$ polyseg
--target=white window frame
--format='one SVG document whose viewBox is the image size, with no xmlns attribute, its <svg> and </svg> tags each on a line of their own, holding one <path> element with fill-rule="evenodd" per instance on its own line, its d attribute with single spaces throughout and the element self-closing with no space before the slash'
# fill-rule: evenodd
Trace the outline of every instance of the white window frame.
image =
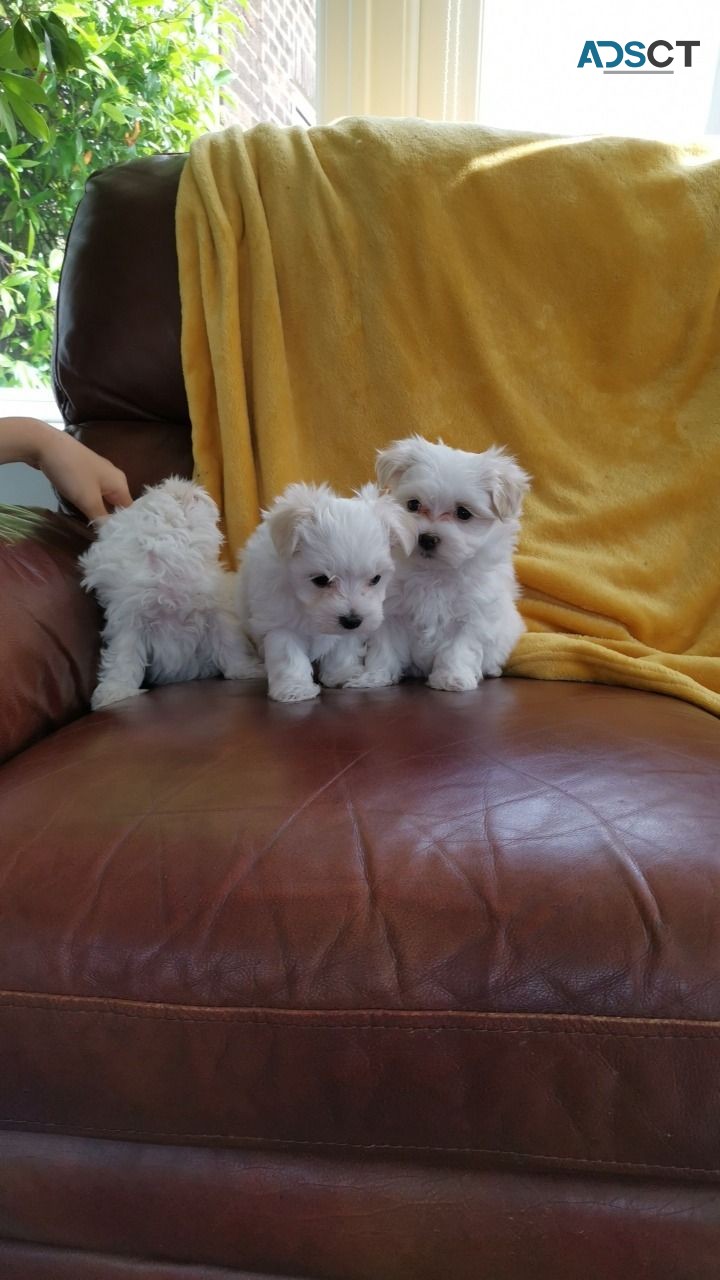
<svg viewBox="0 0 720 1280">
<path fill-rule="evenodd" d="M 397 116 L 416 116 L 445 121 L 474 121 L 477 117 L 481 57 L 483 0 L 318 0 L 318 122 L 322 124 L 346 115 Z"/>
</svg>

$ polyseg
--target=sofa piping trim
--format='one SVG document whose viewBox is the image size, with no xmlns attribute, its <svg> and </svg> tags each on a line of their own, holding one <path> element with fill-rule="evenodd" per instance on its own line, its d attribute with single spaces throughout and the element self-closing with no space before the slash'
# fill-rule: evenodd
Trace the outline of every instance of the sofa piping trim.
<svg viewBox="0 0 720 1280">
<path fill-rule="evenodd" d="M 357 1143 L 263 1137 L 251 1135 L 188 1133 L 169 1131 L 152 1131 L 99 1127 L 63 1126 L 51 1123 L 37 1123 L 0 1119 L 0 1129 L 13 1130 L 22 1129 L 36 1132 L 57 1131 L 67 1136 L 114 1137 L 137 1139 L 150 1142 L 168 1138 L 182 1141 L 189 1145 L 199 1142 L 227 1142 L 235 1144 L 262 1147 L 329 1149 L 382 1153 L 387 1152 L 401 1153 L 498 1156 L 535 1162 L 557 1164 L 569 1169 L 579 1166 L 592 1167 L 599 1171 L 606 1169 L 654 1173 L 672 1173 L 690 1175 L 720 1175 L 720 1167 L 704 1166 L 684 1166 L 563 1156 L 470 1146 L 427 1146 L 408 1144 L 361 1144 Z"/>
</svg>

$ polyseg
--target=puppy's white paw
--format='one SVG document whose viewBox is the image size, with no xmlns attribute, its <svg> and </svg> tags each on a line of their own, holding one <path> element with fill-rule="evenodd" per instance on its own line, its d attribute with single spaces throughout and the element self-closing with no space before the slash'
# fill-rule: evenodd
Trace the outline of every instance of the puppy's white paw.
<svg viewBox="0 0 720 1280">
<path fill-rule="evenodd" d="M 478 680 L 475 674 L 469 668 L 453 670 L 433 670 L 427 680 L 428 685 L 436 690 L 447 691 L 469 691 L 477 688 Z"/>
<path fill-rule="evenodd" d="M 332 688 L 346 687 L 351 682 L 364 674 L 364 668 L 361 661 L 347 662 L 343 665 L 332 666 L 320 665 L 319 676 L 320 683 L 325 687 Z"/>
<path fill-rule="evenodd" d="M 398 683 L 398 679 L 394 678 L 392 672 L 385 670 L 368 670 L 366 669 L 351 678 L 345 683 L 344 687 L 348 688 L 363 689 L 369 689 L 385 687 Z"/>
<path fill-rule="evenodd" d="M 258 659 L 245 656 L 239 656 L 222 663 L 222 676 L 228 680 L 243 680 L 261 677 L 266 673 L 263 663 Z"/>
<path fill-rule="evenodd" d="M 327 688 L 333 688 L 346 687 L 348 682 L 347 673 L 334 672 L 326 673 L 321 670 L 319 677 L 321 685 Z M 355 678 L 352 674 L 349 679 Z"/>
<path fill-rule="evenodd" d="M 96 688 L 91 699 L 91 706 L 93 710 L 98 710 L 114 704 L 140 695 L 148 691 L 143 689 L 115 685 L 108 683 L 101 683 Z"/>
<path fill-rule="evenodd" d="M 501 676 L 504 668 L 498 663 L 492 663 L 485 666 L 483 666 L 483 676 L 492 678 Z"/>
<path fill-rule="evenodd" d="M 310 681 L 287 681 L 277 682 L 268 687 L 268 695 L 272 700 L 289 703 L 313 699 L 318 696 L 321 691 L 320 685 Z"/>
</svg>

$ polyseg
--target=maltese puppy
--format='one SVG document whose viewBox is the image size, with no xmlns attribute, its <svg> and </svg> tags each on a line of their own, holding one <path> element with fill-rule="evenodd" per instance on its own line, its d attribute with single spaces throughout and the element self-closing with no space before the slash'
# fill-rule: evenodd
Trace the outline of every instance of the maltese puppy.
<svg viewBox="0 0 720 1280">
<path fill-rule="evenodd" d="M 501 448 L 493 447 L 482 453 L 465 452 L 417 436 L 396 442 L 377 456 L 377 480 L 415 520 L 414 548 L 406 560 L 399 559 L 386 601 L 384 625 L 369 641 L 364 671 L 347 681 L 352 688 L 373 688 L 395 683 L 404 675 L 426 675 L 428 684 L 437 690 L 458 691 L 475 689 L 483 676 L 498 676 L 525 627 L 514 603 L 519 593 L 513 567 L 513 553 L 517 539 L 522 500 L 529 487 L 529 477 Z"/>
<path fill-rule="evenodd" d="M 265 658 L 270 698 L 287 703 L 315 698 L 321 690 L 312 673 L 315 662 L 322 685 L 340 686 L 362 670 L 362 656 L 367 636 L 379 627 L 383 618 L 383 604 L 394 567 L 392 548 L 399 546 L 409 553 L 416 539 L 411 520 L 393 500 L 371 483 L 350 499 L 339 497 L 325 485 L 293 484 L 277 499 L 245 546 L 240 569 L 240 609 L 249 633 Z"/>
<path fill-rule="evenodd" d="M 173 477 L 148 490 L 128 508 L 117 510 L 103 522 L 93 545 L 80 557 L 84 588 L 95 591 L 106 616 L 98 684 L 91 701 L 94 710 L 139 694 L 146 674 L 150 683 L 166 683 L 222 675 L 230 679 L 248 678 L 262 673 L 262 667 L 242 632 L 234 605 L 236 575 L 222 571 L 218 558 L 222 543 L 217 506 L 204 489 L 194 483 Z"/>
</svg>

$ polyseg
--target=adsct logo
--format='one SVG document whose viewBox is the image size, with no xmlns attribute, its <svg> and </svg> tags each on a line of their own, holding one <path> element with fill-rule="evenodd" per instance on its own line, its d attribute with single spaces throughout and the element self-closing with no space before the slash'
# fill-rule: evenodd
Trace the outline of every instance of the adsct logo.
<svg viewBox="0 0 720 1280">
<path fill-rule="evenodd" d="M 673 65 L 682 50 L 683 54 L 682 67 L 692 68 L 693 49 L 700 47 L 700 40 L 679 40 L 674 43 L 660 39 L 646 45 L 641 41 L 630 41 L 624 45 L 612 40 L 586 40 L 577 65 L 581 68 L 591 65 L 605 74 L 673 74 L 675 69 Z"/>
</svg>

